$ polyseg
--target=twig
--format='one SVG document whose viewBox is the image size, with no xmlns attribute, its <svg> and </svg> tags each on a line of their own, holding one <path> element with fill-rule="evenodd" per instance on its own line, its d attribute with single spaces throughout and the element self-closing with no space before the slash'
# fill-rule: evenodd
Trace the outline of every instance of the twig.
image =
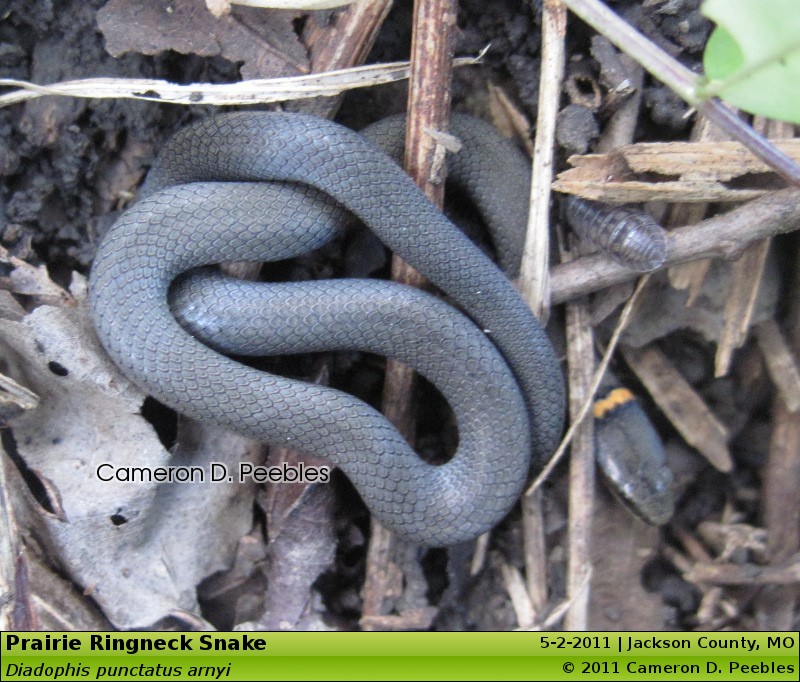
<svg viewBox="0 0 800 682">
<path fill-rule="evenodd" d="M 771 166 L 791 184 L 800 185 L 800 166 L 778 150 L 767 140 L 757 133 L 716 98 L 707 99 L 703 91 L 703 82 L 701 78 L 678 62 L 636 30 L 598 0 L 562 0 L 569 9 L 641 64 L 644 68 L 702 114 L 749 148 L 752 152 Z"/>
<path fill-rule="evenodd" d="M 526 588 L 537 618 L 541 616 L 547 603 L 547 572 L 546 549 L 544 530 L 545 526 L 542 505 L 541 491 L 537 490 L 531 495 L 524 495 L 521 502 L 522 510 L 523 538 L 524 559 L 526 572 Z"/>
<path fill-rule="evenodd" d="M 611 152 L 621 146 L 633 143 L 635 129 L 638 122 L 640 112 L 644 74 L 643 68 L 627 55 L 620 55 L 620 62 L 626 71 L 632 93 L 624 103 L 610 118 L 601 138 L 598 142 L 596 149 L 596 153 Z"/>
<path fill-rule="evenodd" d="M 356 0 L 229 0 L 231 4 L 254 7 L 288 9 L 318 10 L 335 8 L 354 3 Z"/>
<path fill-rule="evenodd" d="M 754 327 L 756 338 L 764 359 L 770 377 L 780 397 L 790 412 L 800 412 L 800 368 L 781 332 L 780 328 L 773 318 L 760 323 Z"/>
<path fill-rule="evenodd" d="M 742 565 L 727 563 L 699 563 L 692 566 L 683 575 L 684 579 L 693 583 L 708 583 L 720 585 L 749 585 L 754 584 L 795 585 L 800 582 L 800 559 L 796 559 L 781 565 L 770 566 Z"/>
<path fill-rule="evenodd" d="M 526 588 L 525 582 L 519 570 L 502 559 L 498 560 L 501 578 L 515 613 L 519 629 L 526 629 L 531 627 L 535 621 L 536 612 Z"/>
<path fill-rule="evenodd" d="M 533 626 L 527 631 L 535 631 L 552 630 L 565 615 L 571 607 L 575 599 L 582 599 L 582 593 L 588 590 L 591 577 L 591 569 L 585 575 L 583 581 L 580 586 L 574 597 L 568 598 L 562 601 L 552 609 L 544 620 L 539 624 Z"/>
<path fill-rule="evenodd" d="M 771 193 L 727 213 L 690 226 L 674 229 L 668 236 L 668 257 L 661 269 L 680 263 L 710 257 L 735 258 L 752 242 L 771 236 L 800 229 L 800 190 L 792 188 Z M 638 274 L 602 255 L 591 255 L 555 267 L 551 272 L 552 302 L 558 304 L 618 283 L 634 279 Z"/>
<path fill-rule="evenodd" d="M 542 63 L 538 102 L 538 112 L 532 171 L 529 219 L 520 272 L 521 294 L 537 316 L 544 317 L 549 306 L 548 295 L 549 228 L 550 202 L 555 130 L 564 71 L 566 22 L 566 10 L 560 0 L 544 0 L 542 19 Z"/>
<path fill-rule="evenodd" d="M 768 457 L 762 472 L 762 513 L 763 523 L 768 533 L 768 551 L 771 564 L 786 561 L 800 550 L 800 412 L 790 410 L 778 393 L 773 402 L 773 425 Z M 759 627 L 767 629 L 791 629 L 796 624 L 794 612 L 798 594 L 797 586 L 767 590 L 759 596 L 756 606 Z M 796 362 L 800 361 L 800 271 L 800 260 L 795 256 L 793 272 L 794 276 L 786 296 L 789 307 L 787 315 L 787 340 L 792 351 Z"/>
<path fill-rule="evenodd" d="M 296 10 L 322 10 L 336 8 L 353 2 L 356 0 L 204 0 L 208 10 L 216 17 L 221 17 L 230 13 L 232 4 L 259 8 L 264 8 Z"/>
<path fill-rule="evenodd" d="M 714 98 L 696 105 L 697 111 L 729 134 L 734 139 L 745 145 L 751 152 L 770 166 L 788 182 L 793 185 L 800 185 L 800 167 L 796 162 L 748 125 L 720 100 Z"/>
<path fill-rule="evenodd" d="M 525 492 L 526 496 L 533 495 L 547 478 L 563 456 L 567 448 L 572 441 L 577 427 L 588 412 L 593 403 L 592 399 L 598 389 L 619 341 L 620 337 L 632 315 L 641 293 L 649 280 L 649 275 L 645 275 L 641 279 L 630 298 L 622 310 L 618 321 L 602 359 L 595 372 L 589 393 L 589 397 L 585 402 L 579 414 L 574 417 L 567 431 L 555 452 L 545 466 Z"/>
<path fill-rule="evenodd" d="M 434 177 L 441 178 L 442 168 L 434 169 L 435 164 L 442 164 L 436 141 L 427 131 L 446 131 L 449 118 L 450 90 L 452 67 L 452 28 L 455 24 L 457 7 L 456 0 L 415 0 L 414 9 L 408 108 L 409 113 L 406 136 L 406 169 L 418 185 L 435 204 L 442 207 L 445 187 L 440 179 L 437 185 L 430 180 Z M 409 440 L 413 440 L 414 424 L 411 395 L 413 384 L 413 371 L 399 363 L 388 359 L 383 397 L 383 409 L 386 416 Z M 373 520 L 373 530 L 368 556 L 368 566 L 372 564 L 372 554 L 380 554 L 388 561 L 391 544 L 391 535 Z M 369 602 L 365 599 L 363 614 L 365 618 L 380 615 L 381 605 L 377 596 L 382 593 L 379 582 L 382 572 L 378 571 L 372 576 L 368 571 L 363 594 L 373 593 L 377 597 Z M 412 286 L 422 286 L 424 281 L 418 273 L 395 255 L 392 262 L 392 279 Z"/>
<path fill-rule="evenodd" d="M 568 550 L 567 596 L 574 600 L 565 618 L 565 629 L 572 631 L 582 631 L 588 629 L 589 589 L 581 589 L 586 575 L 591 572 L 591 533 L 594 504 L 595 475 L 594 458 L 594 420 L 591 413 L 583 410 L 584 404 L 592 402 L 593 394 L 591 388 L 594 359 L 593 337 L 588 306 L 584 299 L 568 304 L 566 313 L 567 357 L 569 388 L 569 410 L 572 421 L 577 423 L 571 449 L 569 483 Z"/>
</svg>

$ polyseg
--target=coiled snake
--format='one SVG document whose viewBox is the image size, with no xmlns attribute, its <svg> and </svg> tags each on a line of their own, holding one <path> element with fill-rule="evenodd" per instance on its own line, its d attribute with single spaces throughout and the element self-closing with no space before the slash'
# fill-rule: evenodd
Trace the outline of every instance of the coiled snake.
<svg viewBox="0 0 800 682">
<path fill-rule="evenodd" d="M 143 197 L 123 215 L 104 238 L 91 272 L 90 307 L 99 338 L 115 362 L 142 389 L 182 413 L 273 444 L 283 444 L 330 459 L 347 474 L 379 521 L 407 538 L 426 545 L 447 545 L 471 539 L 499 522 L 517 498 L 529 473 L 531 452 L 539 462 L 550 454 L 562 429 L 564 394 L 562 375 L 547 336 L 502 271 L 431 204 L 387 154 L 363 136 L 328 121 L 298 114 L 243 112 L 214 116 L 182 130 L 166 145 L 143 190 Z M 459 432 L 458 450 L 449 463 L 435 467 L 424 462 L 378 411 L 346 393 L 257 371 L 217 352 L 278 354 L 345 349 L 364 350 L 394 357 L 414 367 L 438 387 L 454 411 Z M 186 329 L 173 318 L 167 298 L 171 282 L 182 273 L 199 266 L 233 260 L 276 261 L 313 250 L 335 236 L 345 216 L 342 206 L 358 217 L 391 248 L 441 289 L 464 313 L 428 294 L 386 281 L 340 280 L 258 285 L 199 274 L 187 278 L 172 304 Z M 508 251 L 520 248 L 526 208 L 526 161 L 484 122 L 455 116 L 450 130 L 464 140 L 465 148 L 451 163 L 498 234 L 497 244 L 507 269 L 515 261 Z M 234 314 L 221 327 L 204 300 Z M 397 123 L 372 134 L 397 139 Z"/>
</svg>

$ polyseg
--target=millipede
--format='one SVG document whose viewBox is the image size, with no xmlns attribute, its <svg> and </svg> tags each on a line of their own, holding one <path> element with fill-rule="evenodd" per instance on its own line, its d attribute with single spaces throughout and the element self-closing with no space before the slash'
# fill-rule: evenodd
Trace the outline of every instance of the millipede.
<svg viewBox="0 0 800 682">
<path fill-rule="evenodd" d="M 667 254 L 666 232 L 652 217 L 640 209 L 623 205 L 608 205 L 571 196 L 566 196 L 563 201 L 565 217 L 579 237 L 606 253 L 621 265 L 640 272 L 647 272 L 658 268 L 665 262 Z"/>
</svg>

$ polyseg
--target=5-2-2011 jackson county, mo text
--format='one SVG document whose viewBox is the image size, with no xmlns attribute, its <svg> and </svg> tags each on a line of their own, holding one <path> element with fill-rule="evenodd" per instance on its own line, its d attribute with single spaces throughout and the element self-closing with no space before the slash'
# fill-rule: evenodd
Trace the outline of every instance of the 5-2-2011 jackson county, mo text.
<svg viewBox="0 0 800 682">
<path fill-rule="evenodd" d="M 779 634 L 754 636 L 746 634 L 726 633 L 724 637 L 714 634 L 687 637 L 632 634 L 591 636 L 569 635 L 560 636 L 542 635 L 541 645 L 544 650 L 551 648 L 596 654 L 608 653 L 604 660 L 571 660 L 564 663 L 561 669 L 566 673 L 597 676 L 622 676 L 683 675 L 694 676 L 723 674 L 732 675 L 795 675 L 799 670 L 795 663 L 773 660 L 773 655 L 778 654 L 781 659 L 798 647 L 796 635 Z M 658 654 L 694 654 L 694 660 L 678 656 L 665 660 L 652 660 Z M 710 655 L 706 660 L 697 660 L 704 651 Z"/>
</svg>

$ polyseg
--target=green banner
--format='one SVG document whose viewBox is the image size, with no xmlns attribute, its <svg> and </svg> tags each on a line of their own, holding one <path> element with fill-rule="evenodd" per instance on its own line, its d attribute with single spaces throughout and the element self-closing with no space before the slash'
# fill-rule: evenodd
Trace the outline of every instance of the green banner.
<svg viewBox="0 0 800 682">
<path fill-rule="evenodd" d="M 667 680 L 798 680 L 799 635 L 792 633 L 527 633 L 288 633 L 28 633 L 2 633 L 0 675 L 3 680 L 279 680 L 331 679 L 338 680 L 456 679 L 461 680 Z"/>
</svg>

